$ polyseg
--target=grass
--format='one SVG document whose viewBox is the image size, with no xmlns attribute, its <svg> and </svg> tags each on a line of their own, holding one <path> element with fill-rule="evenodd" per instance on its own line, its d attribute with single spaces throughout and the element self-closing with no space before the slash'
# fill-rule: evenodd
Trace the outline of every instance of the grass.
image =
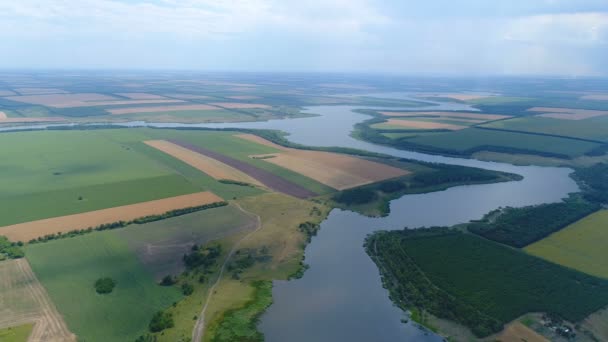
<svg viewBox="0 0 608 342">
<path fill-rule="evenodd" d="M 490 149 L 493 147 L 504 150 L 503 152 L 508 152 L 527 151 L 534 153 L 561 155 L 568 157 L 574 157 L 582 155 L 600 145 L 595 143 L 565 139 L 554 137 L 540 136 L 518 133 L 485 130 L 473 128 L 469 128 L 461 130 L 447 133 L 428 136 L 420 136 L 407 140 L 413 143 L 430 147 L 446 151 L 453 151 L 457 153 L 469 154 L 477 151 Z"/>
<path fill-rule="evenodd" d="M 160 286 L 156 284 L 152 275 L 139 262 L 136 255 L 129 248 L 127 242 L 122 240 L 112 231 L 104 231 L 68 239 L 57 240 L 46 243 L 31 245 L 26 248 L 27 258 L 40 281 L 47 290 L 51 298 L 73 332 L 83 341 L 133 340 L 146 330 L 153 313 L 164 309 L 182 297 L 176 288 Z M 112 293 L 99 296 L 92 285 L 99 277 L 110 277 L 116 281 L 116 286 Z"/>
<path fill-rule="evenodd" d="M 33 328 L 33 324 L 29 323 L 31 324 L 26 324 L 15 327 L 11 327 L 2 329 L 0 329 L 0 341 L 5 342 L 26 342 Z"/>
<path fill-rule="evenodd" d="M 608 141 L 608 132 L 605 128 L 608 123 L 608 117 L 604 116 L 597 117 L 581 120 L 565 120 L 552 118 L 548 118 L 536 116 L 530 117 L 521 117 L 505 120 L 497 121 L 483 125 L 485 127 L 513 130 L 527 132 L 550 134 L 571 137 L 604 141 Z"/>
<path fill-rule="evenodd" d="M 118 115 L 112 116 L 113 119 L 128 120 L 139 120 L 151 122 L 182 122 L 186 123 L 201 122 L 224 122 L 247 121 L 253 121 L 257 119 L 253 116 L 229 110 L 172 110 L 174 111 L 156 112 L 143 112 L 134 114 Z"/>
<path fill-rule="evenodd" d="M 551 235 L 533 244 L 526 247 L 525 251 L 531 254 L 561 265 L 584 272 L 591 275 L 608 279 L 608 252 L 605 247 L 605 242 L 608 238 L 608 231 L 606 228 L 606 222 L 608 222 L 608 210 L 601 210 L 586 217 Z"/>
</svg>

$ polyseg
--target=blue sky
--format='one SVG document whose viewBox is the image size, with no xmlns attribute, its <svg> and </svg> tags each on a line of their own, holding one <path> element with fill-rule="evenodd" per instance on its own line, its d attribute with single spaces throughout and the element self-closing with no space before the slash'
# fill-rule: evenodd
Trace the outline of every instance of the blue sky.
<svg viewBox="0 0 608 342">
<path fill-rule="evenodd" d="M 375 72 L 470 75 L 537 75 L 608 76 L 608 0 L 366 0 L 75 0 L 0 0 L 0 68 L 125 69 L 189 69 L 219 71 L 310 71 Z"/>
</svg>

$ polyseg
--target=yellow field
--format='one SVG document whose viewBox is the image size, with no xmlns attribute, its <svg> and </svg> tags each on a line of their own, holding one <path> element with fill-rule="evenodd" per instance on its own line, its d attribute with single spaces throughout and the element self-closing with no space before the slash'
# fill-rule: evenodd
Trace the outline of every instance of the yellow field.
<svg viewBox="0 0 608 342">
<path fill-rule="evenodd" d="M 417 129 L 440 129 L 455 130 L 459 130 L 467 128 L 467 126 L 427 121 L 404 120 L 394 119 L 388 119 L 385 124 L 395 126 L 406 128 Z"/>
<path fill-rule="evenodd" d="M 191 150 L 164 140 L 150 140 L 148 141 L 144 141 L 144 143 L 188 164 L 194 167 L 215 179 L 224 179 L 238 181 L 263 186 L 260 182 L 246 174 L 232 167 L 214 159 Z"/>
<path fill-rule="evenodd" d="M 606 247 L 606 241 L 608 241 L 608 210 L 601 210 L 586 217 L 551 235 L 546 238 L 524 248 L 525 251 L 531 254 L 562 265 L 568 267 L 596 276 L 608 279 L 608 250 Z"/>
<path fill-rule="evenodd" d="M 259 137 L 247 134 L 238 134 L 237 137 L 281 150 L 281 153 L 272 154 L 272 158 L 263 159 L 264 161 L 275 164 L 313 179 L 328 186 L 338 190 L 343 190 L 392 178 L 403 176 L 409 174 L 408 171 L 390 166 L 347 155 L 327 152 L 301 150 L 283 147 Z M 254 158 L 261 156 L 250 156 Z"/>
<path fill-rule="evenodd" d="M 503 331 L 493 340 L 503 342 L 519 342 L 523 341 L 532 342 L 549 342 L 549 340 L 537 333 L 520 322 L 514 322 L 507 325 Z"/>
<path fill-rule="evenodd" d="M 217 110 L 218 108 L 213 106 L 202 104 L 195 104 L 193 105 L 170 105 L 143 107 L 132 107 L 124 108 L 108 109 L 107 111 L 114 115 L 130 114 L 137 113 L 149 113 L 173 111 L 192 110 Z"/>
<path fill-rule="evenodd" d="M 68 329 L 62 317 L 57 311 L 47 294 L 32 271 L 28 262 L 24 259 L 0 261 L 0 328 L 14 327 L 34 322 L 34 327 L 28 341 L 37 342 L 49 341 L 56 342 L 76 341 L 75 337 Z"/>
<path fill-rule="evenodd" d="M 87 107 L 93 106 L 116 105 L 151 104 L 154 103 L 176 103 L 183 102 L 182 100 L 166 99 L 132 100 L 124 100 L 106 95 L 94 93 L 74 93 L 66 94 L 62 93 L 60 94 L 44 94 L 36 95 L 14 96 L 5 97 L 9 100 L 33 104 L 37 104 L 47 106 L 58 108 Z"/>
<path fill-rule="evenodd" d="M 160 214 L 173 210 L 203 205 L 223 201 L 220 197 L 210 192 L 200 192 L 197 193 L 128 205 L 76 214 L 34 221 L 0 227 L 0 234 L 5 236 L 12 241 L 28 241 L 48 234 L 52 234 L 60 232 L 66 232 L 76 229 L 84 229 L 118 221 L 129 221 L 138 218 L 151 215 Z"/>
<path fill-rule="evenodd" d="M 397 112 L 388 112 L 384 111 L 379 113 L 386 116 L 407 117 L 417 117 L 424 116 L 446 118 L 454 118 L 475 120 L 481 122 L 508 118 L 511 117 L 507 115 L 491 114 L 472 113 L 460 112 Z"/>
</svg>

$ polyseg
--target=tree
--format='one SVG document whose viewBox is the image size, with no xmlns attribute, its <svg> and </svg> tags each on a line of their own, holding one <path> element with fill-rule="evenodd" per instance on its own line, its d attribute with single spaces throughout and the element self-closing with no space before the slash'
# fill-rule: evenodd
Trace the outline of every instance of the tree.
<svg viewBox="0 0 608 342">
<path fill-rule="evenodd" d="M 155 313 L 149 325 L 149 330 L 152 332 L 159 332 L 166 329 L 174 327 L 174 322 L 173 317 L 171 313 L 159 311 L 159 312 Z"/>
<path fill-rule="evenodd" d="M 116 285 L 116 282 L 112 279 L 108 277 L 103 277 L 105 278 L 100 278 L 95 282 L 94 286 L 98 294 L 106 294 L 111 293 Z"/>
<path fill-rule="evenodd" d="M 183 283 L 181 287 L 182 291 L 183 294 L 187 296 L 191 295 L 193 293 L 194 289 L 192 285 L 188 283 Z"/>
</svg>

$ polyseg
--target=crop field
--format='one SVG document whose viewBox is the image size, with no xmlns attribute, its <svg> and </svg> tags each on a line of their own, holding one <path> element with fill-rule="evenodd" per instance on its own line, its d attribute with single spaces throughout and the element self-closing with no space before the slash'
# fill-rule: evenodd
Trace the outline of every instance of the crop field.
<svg viewBox="0 0 608 342">
<path fill-rule="evenodd" d="M 423 129 L 436 130 L 440 129 L 449 130 L 460 130 L 468 127 L 461 125 L 431 121 L 412 120 L 398 119 L 389 119 L 384 123 L 377 124 L 373 126 L 374 128 L 385 129 L 402 129 L 406 130 L 409 129 L 418 130 Z"/>
<path fill-rule="evenodd" d="M 154 94 L 138 92 L 130 92 L 126 93 L 115 93 L 115 94 L 120 96 L 125 97 L 136 100 L 140 100 L 159 99 L 166 99 L 166 97 Z"/>
<path fill-rule="evenodd" d="M 522 117 L 488 123 L 482 126 L 493 128 L 535 133 L 548 134 L 585 139 L 608 141 L 608 132 L 605 128 L 608 123 L 608 116 L 599 116 L 575 120 L 565 120 L 544 116 L 535 116 L 533 117 Z"/>
<path fill-rule="evenodd" d="M 451 118 L 468 119 L 474 122 L 482 122 L 503 119 L 510 117 L 506 115 L 491 114 L 479 113 L 457 112 L 404 112 L 384 111 L 378 112 L 384 116 L 395 117 L 423 117 L 427 116 L 430 117 Z"/>
<path fill-rule="evenodd" d="M 476 94 L 456 93 L 422 93 L 417 95 L 418 97 L 439 98 L 447 98 L 460 101 L 467 101 L 491 97 L 491 95 Z"/>
<path fill-rule="evenodd" d="M 69 331 L 63 319 L 49 298 L 47 292 L 41 285 L 25 259 L 0 261 L 0 309 L 0 341 L 10 341 L 21 342 L 27 339 L 16 339 L 26 331 L 28 337 L 31 331 L 31 341 L 75 341 L 73 334 Z M 13 328 L 14 331 L 7 331 L 7 328 Z M 34 324 L 33 331 L 31 324 Z"/>
<path fill-rule="evenodd" d="M 604 94 L 592 94 L 581 96 L 581 99 L 586 100 L 593 100 L 604 101 L 608 101 L 608 94 Z"/>
<path fill-rule="evenodd" d="M 50 131 L 7 133 L 0 135 L 0 145 L 12 147 L 0 149 L 0 157 L 4 162 L 0 172 L 0 205 L 7 214 L 0 216 L 0 227 L 61 216 L 71 215 L 206 191 L 211 191 L 224 199 L 259 194 L 262 190 L 251 187 L 222 183 L 183 162 L 142 143 L 153 138 L 157 135 L 193 137 L 202 141 L 216 141 L 227 144 L 243 141 L 227 133 L 201 132 L 188 132 L 142 129 L 115 129 L 109 130 L 75 131 Z M 267 152 L 269 149 L 260 149 L 243 144 L 233 151 L 253 152 Z M 295 173 L 294 177 L 304 183 L 308 181 Z M 248 160 L 245 154 L 242 159 Z"/>
<path fill-rule="evenodd" d="M 151 140 L 143 142 L 144 143 L 186 163 L 196 168 L 217 180 L 226 179 L 258 185 L 262 185 L 259 181 L 236 169 L 217 160 L 170 142 L 162 140 Z"/>
<path fill-rule="evenodd" d="M 25 324 L 18 326 L 14 327 L 4 328 L 5 329 L 0 328 L 0 341 L 5 342 L 27 342 L 33 328 L 33 324 Z"/>
<path fill-rule="evenodd" d="M 561 155 L 569 157 L 577 157 L 601 145 L 595 143 L 583 141 L 578 141 L 555 137 L 543 136 L 520 133 L 499 131 L 494 131 L 472 128 L 441 134 L 414 137 L 408 140 L 416 144 L 425 145 L 447 151 L 452 151 L 466 154 L 483 150 L 488 150 L 497 149 L 506 152 L 524 152 L 555 155 Z"/>
<path fill-rule="evenodd" d="M 21 241 L 26 242 L 47 235 L 61 232 L 65 233 L 71 230 L 76 230 L 85 229 L 91 227 L 96 227 L 102 224 L 111 223 L 121 221 L 127 222 L 139 218 L 156 214 L 162 214 L 173 210 L 199 206 L 222 201 L 221 198 L 210 192 L 201 192 L 192 194 L 139 203 L 123 206 L 86 212 L 78 214 L 57 217 L 27 222 L 8 226 L 0 227 L 0 233 L 13 241 Z"/>
<path fill-rule="evenodd" d="M 214 106 L 203 104 L 193 104 L 191 105 L 182 105 L 160 106 L 133 107 L 121 108 L 117 108 L 107 109 L 108 112 L 114 115 L 118 115 L 138 113 L 159 113 L 175 111 L 197 111 L 212 110 L 216 110 L 219 108 Z"/>
<path fill-rule="evenodd" d="M 396 301 L 426 309 L 436 316 L 454 319 L 468 326 L 478 336 L 486 336 L 502 329 L 503 325 L 528 312 L 551 312 L 571 322 L 579 322 L 608 304 L 608 281 L 557 265 L 505 246 L 472 235 L 436 227 L 434 230 L 398 231 L 377 233 L 368 240 L 368 252 L 377 257 L 376 262 L 383 271 L 384 277 L 389 277 L 385 284 L 390 284 L 391 292 Z M 555 296 L 560 295 L 560 301 L 555 300 Z"/>
<path fill-rule="evenodd" d="M 155 312 L 166 308 L 181 298 L 179 290 L 173 287 L 163 287 L 156 284 L 153 276 L 139 261 L 135 253 L 130 250 L 128 243 L 117 236 L 114 231 L 103 231 L 67 239 L 56 240 L 45 243 L 26 246 L 26 255 L 40 281 L 48 291 L 50 297 L 62 314 L 70 329 L 80 340 L 93 341 L 132 341 L 147 330 L 148 323 Z M 102 295 L 97 294 L 93 285 L 100 277 L 111 277 L 116 283 L 116 287 L 111 293 Z"/>
<path fill-rule="evenodd" d="M 157 281 L 168 274 L 179 275 L 184 269 L 182 257 L 189 252 L 194 244 L 203 245 L 213 240 L 218 240 L 226 236 L 233 235 L 249 231 L 255 228 L 256 220 L 252 217 L 239 210 L 233 205 L 204 210 L 155 222 L 132 226 L 113 231 L 117 238 L 126 242 L 130 250 L 135 253 L 140 262 L 154 277 Z"/>
<path fill-rule="evenodd" d="M 222 108 L 235 109 L 240 109 L 259 108 L 270 108 L 270 106 L 269 105 L 261 104 L 250 103 L 232 102 L 214 102 L 209 104 Z"/>
<path fill-rule="evenodd" d="M 549 342 L 549 340 L 544 337 L 533 330 L 529 328 L 520 322 L 514 322 L 509 324 L 508 324 L 502 332 L 496 336 L 494 340 L 498 342 L 514 342 L 518 341 L 535 342 Z"/>
<path fill-rule="evenodd" d="M 608 251 L 606 251 L 605 241 L 608 239 L 608 230 L 606 224 L 608 221 L 608 210 L 603 210 L 592 214 L 549 236 L 531 245 L 527 246 L 524 250 L 531 254 L 561 265 L 571 268 L 599 277 L 608 279 Z"/>
<path fill-rule="evenodd" d="M 183 102 L 182 100 L 168 99 L 129 100 L 126 100 L 102 94 L 92 93 L 74 93 L 70 94 L 48 94 L 34 95 L 14 96 L 4 97 L 8 100 L 32 104 L 42 105 L 57 108 L 89 107 L 92 106 L 117 105 L 140 104 L 165 103 L 176 103 Z"/>
<path fill-rule="evenodd" d="M 608 115 L 608 111 L 583 109 L 565 108 L 541 107 L 534 107 L 527 110 L 533 112 L 544 113 L 538 115 L 543 117 L 566 120 L 582 120 L 600 116 L 604 116 Z"/>
</svg>

